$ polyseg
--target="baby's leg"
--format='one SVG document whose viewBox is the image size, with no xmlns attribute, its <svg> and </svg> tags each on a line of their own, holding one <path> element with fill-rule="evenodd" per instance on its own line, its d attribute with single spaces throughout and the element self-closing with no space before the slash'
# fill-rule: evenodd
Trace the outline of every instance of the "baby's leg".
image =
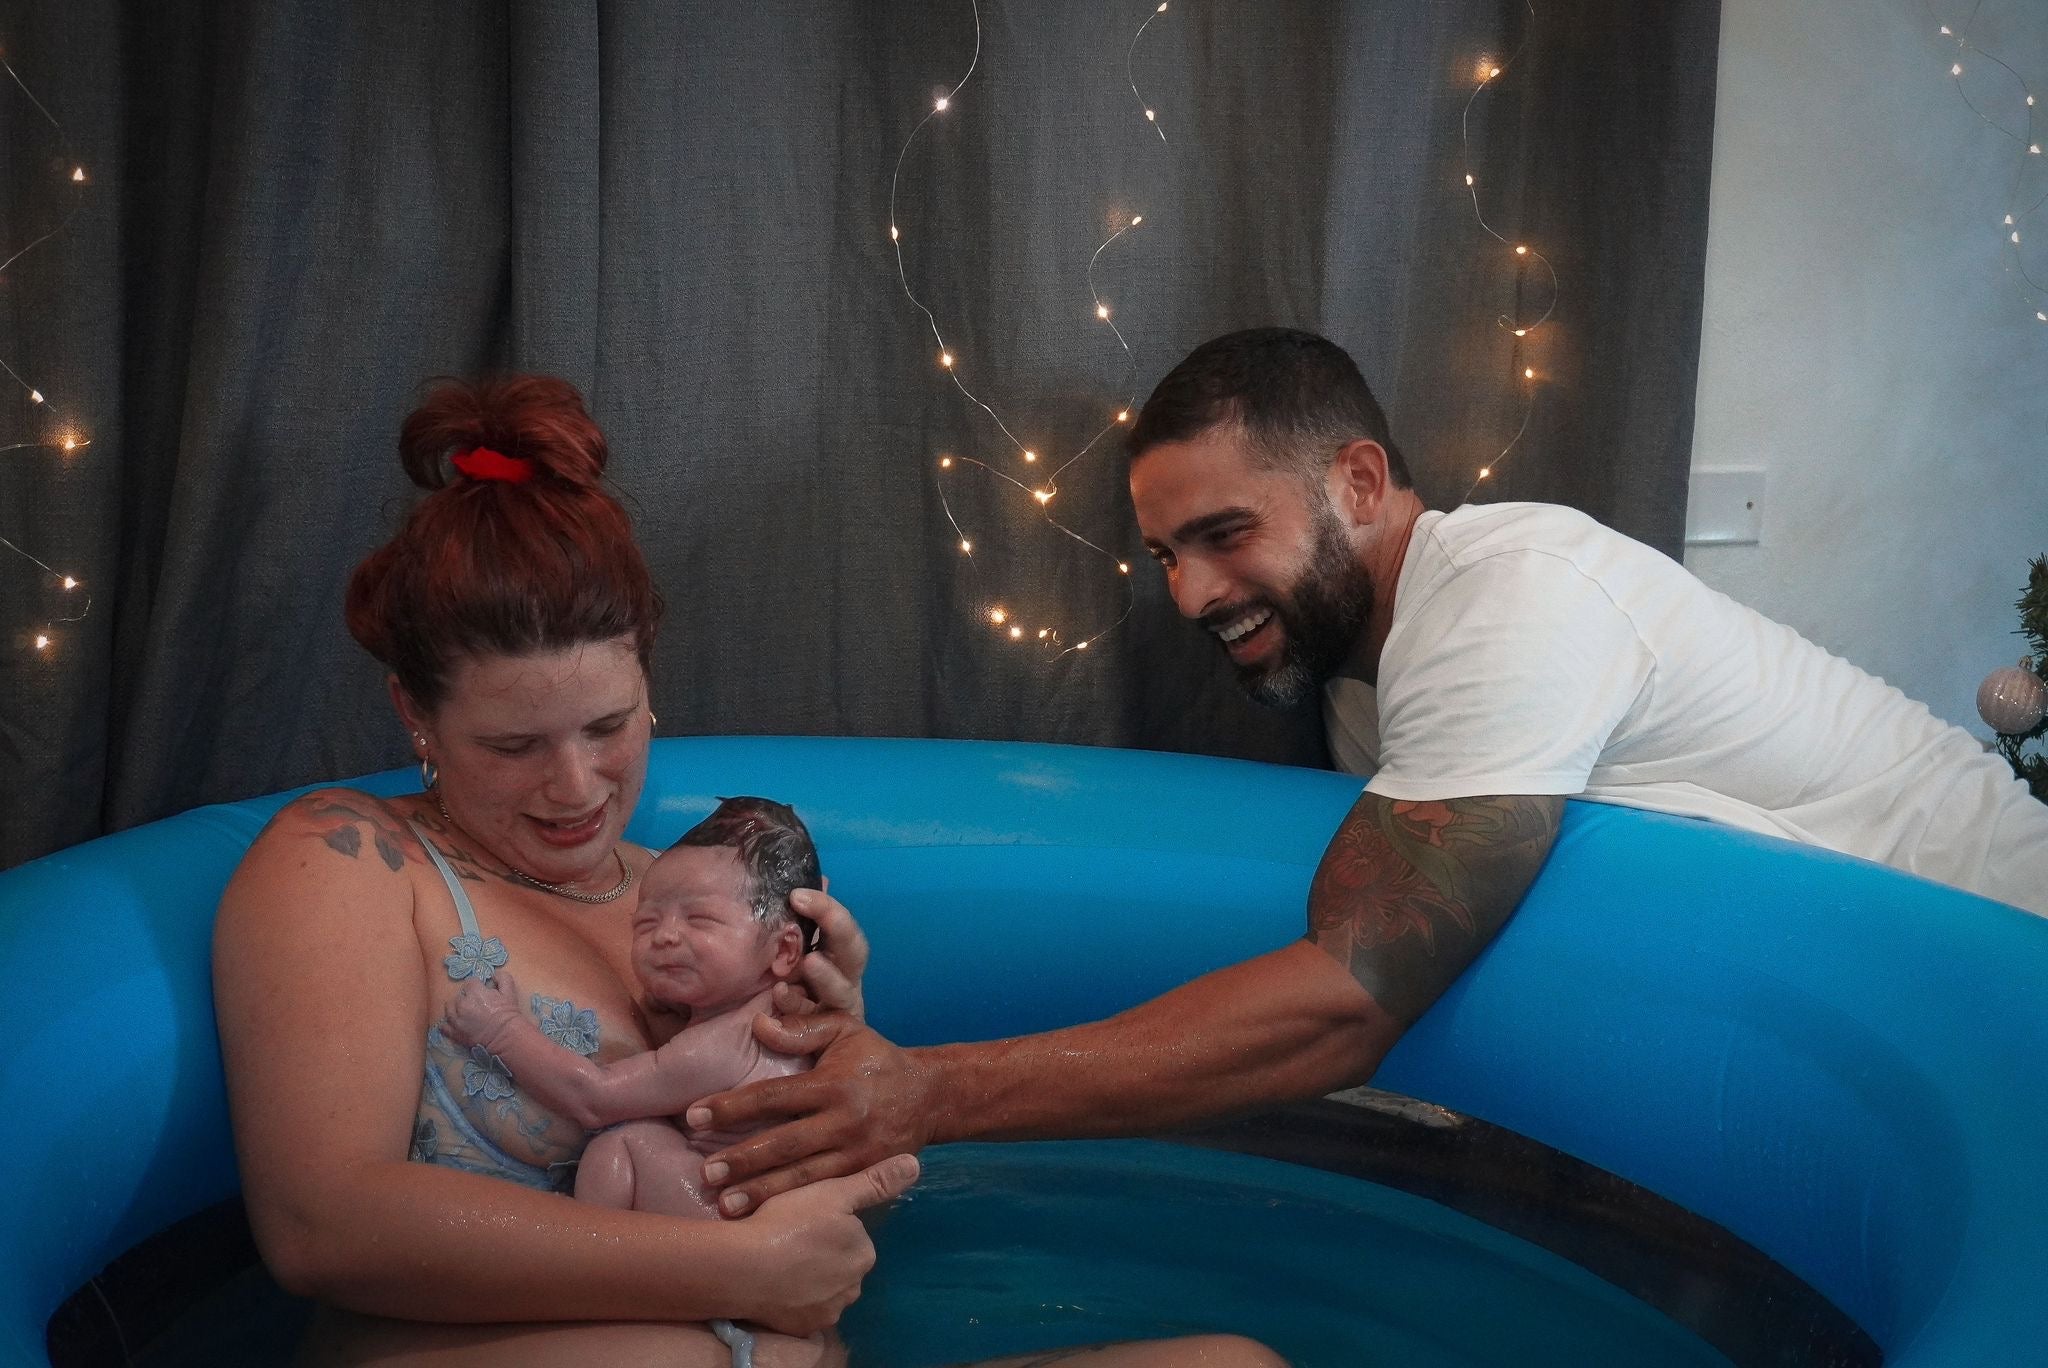
<svg viewBox="0 0 2048 1368">
<path fill-rule="evenodd" d="M 703 1157 L 689 1146 L 672 1122 L 656 1120 L 627 1121 L 591 1139 L 579 1164 L 575 1192 L 576 1198 L 614 1207 L 700 1218 L 716 1218 L 716 1208 L 704 1192 L 702 1180 Z"/>
</svg>

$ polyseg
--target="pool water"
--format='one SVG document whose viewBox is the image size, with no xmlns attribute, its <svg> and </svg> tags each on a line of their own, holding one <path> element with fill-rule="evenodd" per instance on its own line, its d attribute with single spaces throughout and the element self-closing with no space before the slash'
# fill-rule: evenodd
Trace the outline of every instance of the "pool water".
<svg viewBox="0 0 2048 1368">
<path fill-rule="evenodd" d="M 1063 1345 L 1201 1332 L 1233 1332 L 1262 1340 L 1301 1368 L 1451 1368 L 1459 1366 L 1727 1365 L 1729 1360 L 1665 1315 L 1557 1255 L 1424 1198 L 1339 1175 L 1262 1158 L 1161 1143 L 1128 1141 L 954 1146 L 926 1152 L 926 1175 L 910 1196 L 875 1223 L 879 1265 L 843 1326 L 858 1366 L 921 1368 Z"/>
</svg>

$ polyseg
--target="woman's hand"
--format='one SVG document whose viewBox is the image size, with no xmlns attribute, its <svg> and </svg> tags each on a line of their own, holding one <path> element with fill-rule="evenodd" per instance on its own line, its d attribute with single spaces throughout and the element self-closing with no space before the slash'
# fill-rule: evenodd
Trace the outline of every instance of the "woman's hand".
<svg viewBox="0 0 2048 1368">
<path fill-rule="evenodd" d="M 750 1283 L 762 1300 L 744 1312 L 744 1318 L 791 1336 L 806 1336 L 831 1327 L 860 1293 L 861 1281 L 876 1261 L 872 1243 L 856 1212 L 896 1199 L 911 1187 L 920 1173 L 915 1157 L 899 1153 L 855 1174 L 802 1188 L 767 1201 L 743 1228 L 758 1239 L 758 1264 Z"/>
<path fill-rule="evenodd" d="M 819 932 L 817 949 L 804 956 L 797 972 L 808 989 L 808 996 L 791 988 L 779 988 L 775 998 L 776 1010 L 784 1016 L 804 1015 L 821 1009 L 849 1014 L 856 1019 L 865 1019 L 861 982 L 869 956 L 868 943 L 851 913 L 825 890 L 796 889 L 790 895 L 791 909 L 815 922 Z"/>
</svg>

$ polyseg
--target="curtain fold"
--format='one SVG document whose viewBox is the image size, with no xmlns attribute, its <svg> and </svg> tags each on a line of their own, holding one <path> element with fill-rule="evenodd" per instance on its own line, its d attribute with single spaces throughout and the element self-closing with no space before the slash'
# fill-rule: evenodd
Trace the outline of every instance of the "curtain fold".
<svg viewBox="0 0 2048 1368">
<path fill-rule="evenodd" d="M 559 372 L 586 390 L 667 603 L 654 692 L 663 732 L 829 732 L 1040 739 L 1322 762 L 1317 718 L 1262 712 L 1243 700 L 1213 644 L 1177 619 L 1133 529 L 1116 430 L 1077 454 L 1195 343 L 1230 328 L 1279 322 L 1321 329 L 1351 349 L 1382 398 L 1427 496 L 1450 504 L 1528 415 L 1528 429 L 1483 495 L 1563 500 L 1670 551 L 1682 527 L 1704 249 L 1717 4 L 1520 4 L 1134 3 L 993 1 L 975 5 L 898 0 L 771 6 L 698 0 L 510 0 L 509 4 L 162 7 L 36 0 L 6 52 L 96 168 L 80 214 L 57 241 L 8 270 L 0 297 L 0 356 L 89 401 L 93 445 L 66 462 L 39 450 L 0 465 L 0 537 L 32 533 L 89 581 L 93 612 L 42 654 L 16 638 L 60 607 L 13 556 L 0 561 L 1 864 L 190 806 L 404 762 L 379 670 L 347 638 L 339 612 L 348 570 L 391 530 L 411 495 L 394 458 L 397 426 L 427 376 L 505 366 Z M 1497 318 L 1542 304 L 1528 270 L 1477 228 L 1461 179 L 1470 162 L 1495 227 L 1538 244 L 1561 278 L 1552 324 L 1519 346 Z M 52 204 L 15 100 L 0 154 L 12 237 Z M 1473 106 L 1469 158 L 1458 130 L 1481 61 L 1527 41 L 1521 56 Z M 957 365 L 950 376 L 906 287 L 931 308 Z M 898 152 L 973 61 L 967 85 Z M 1131 349 L 1094 315 L 1092 283 Z"/>
</svg>

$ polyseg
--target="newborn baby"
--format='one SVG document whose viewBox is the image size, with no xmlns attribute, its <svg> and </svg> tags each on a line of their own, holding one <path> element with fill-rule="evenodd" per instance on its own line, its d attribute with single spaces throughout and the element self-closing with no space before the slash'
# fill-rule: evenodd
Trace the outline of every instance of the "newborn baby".
<svg viewBox="0 0 2048 1368">
<path fill-rule="evenodd" d="M 689 1137 L 679 1128 L 683 1113 L 696 1100 L 749 1082 L 801 1072 L 809 1060 L 770 1051 L 755 1039 L 751 1023 L 769 1008 L 774 985 L 792 978 L 816 930 L 788 906 L 792 888 L 822 888 L 818 856 L 807 830 L 790 806 L 760 798 L 731 798 L 654 860 L 645 876 L 633 927 L 633 962 L 657 1048 L 605 1065 L 578 1054 L 543 1035 L 511 975 L 500 971 L 492 982 L 468 981 L 447 1011 L 447 1032 L 465 1045 L 480 1045 L 501 1059 L 520 1088 L 543 1105 L 594 1132 L 578 1166 L 575 1197 L 615 1207 L 694 1217 L 717 1216 L 701 1182 L 705 1156 L 740 1138 L 725 1134 Z"/>
</svg>

